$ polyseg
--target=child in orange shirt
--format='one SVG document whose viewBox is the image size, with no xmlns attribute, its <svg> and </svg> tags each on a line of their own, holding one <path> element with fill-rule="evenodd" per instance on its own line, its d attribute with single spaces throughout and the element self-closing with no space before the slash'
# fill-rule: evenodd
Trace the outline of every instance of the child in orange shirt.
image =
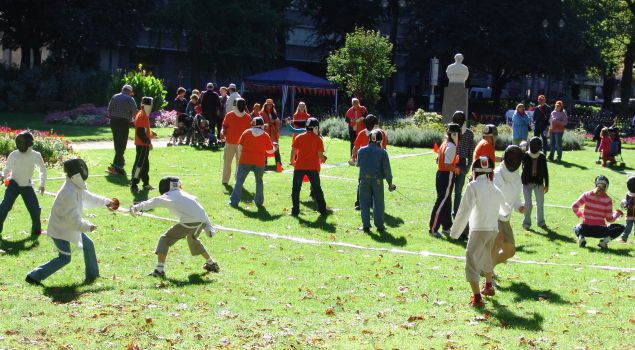
<svg viewBox="0 0 635 350">
<path fill-rule="evenodd" d="M 233 207 L 237 207 L 241 197 L 244 182 L 249 172 L 253 171 L 256 182 L 256 191 L 254 201 L 258 207 L 262 207 L 264 202 L 263 189 L 263 178 L 266 154 L 274 154 L 278 146 L 273 144 L 270 137 L 264 130 L 264 120 L 260 117 L 255 117 L 251 122 L 251 128 L 244 131 L 239 139 L 239 143 L 242 147 L 236 175 L 236 182 L 231 195 L 229 204 Z"/>
</svg>

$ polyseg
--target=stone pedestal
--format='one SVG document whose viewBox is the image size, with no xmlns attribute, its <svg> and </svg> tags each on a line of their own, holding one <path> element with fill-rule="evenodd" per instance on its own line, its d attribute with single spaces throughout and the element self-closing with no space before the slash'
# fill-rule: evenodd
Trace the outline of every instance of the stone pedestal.
<svg viewBox="0 0 635 350">
<path fill-rule="evenodd" d="M 444 94 L 442 108 L 443 122 L 447 123 L 452 121 L 452 117 L 455 111 L 464 111 L 467 117 L 468 109 L 468 92 L 466 88 L 464 82 L 458 83 L 450 82 L 448 86 L 444 88 Z"/>
</svg>

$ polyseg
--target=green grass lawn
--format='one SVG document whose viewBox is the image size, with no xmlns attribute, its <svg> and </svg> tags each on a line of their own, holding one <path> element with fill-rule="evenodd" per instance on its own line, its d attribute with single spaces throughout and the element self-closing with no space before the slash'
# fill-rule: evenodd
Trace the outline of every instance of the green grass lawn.
<svg viewBox="0 0 635 350">
<path fill-rule="evenodd" d="M 150 154 L 151 182 L 156 186 L 163 175 L 181 175 L 184 189 L 198 196 L 214 223 L 225 227 L 297 237 L 324 244 L 303 244 L 293 241 L 222 230 L 213 238 L 201 238 L 222 269 L 219 274 L 202 274 L 202 257 L 191 257 L 184 241 L 176 244 L 168 257 L 165 282 L 147 276 L 157 261 L 153 252 L 158 238 L 172 223 L 146 217 L 137 217 L 95 209 L 86 213 L 99 228 L 93 234 L 103 279 L 84 286 L 82 252 L 75 252 L 71 264 L 44 282 L 45 288 L 31 287 L 23 281 L 27 272 L 57 254 L 51 240 L 44 235 L 36 248 L 27 241 L 28 213 L 19 199 L 6 221 L 0 257 L 0 303 L 4 317 L 0 321 L 0 348 L 85 349 L 123 348 L 134 349 L 272 348 L 383 349 L 453 348 L 522 349 L 632 349 L 635 326 L 635 245 L 611 243 L 609 251 L 601 251 L 591 238 L 586 249 L 578 248 L 571 228 L 578 222 L 570 209 L 557 207 L 570 205 L 582 191 L 591 190 L 596 175 L 605 173 L 611 181 L 609 193 L 617 203 L 626 193 L 625 181 L 635 166 L 635 152 L 624 152 L 625 170 L 601 169 L 592 150 L 565 152 L 562 164 L 549 163 L 552 184 L 546 198 L 546 220 L 550 230 L 522 231 L 520 214 L 511 216 L 518 249 L 515 260 L 557 264 L 545 265 L 510 262 L 497 268 L 501 287 L 481 312 L 467 306 L 470 290 L 464 279 L 464 262 L 458 258 L 406 253 L 423 251 L 462 257 L 465 244 L 427 236 L 429 215 L 436 194 L 434 188 L 435 159 L 428 149 L 389 148 L 390 155 L 425 154 L 391 160 L 398 192 L 386 193 L 387 233 L 367 235 L 357 230 L 362 220 L 354 209 L 356 168 L 343 165 L 322 170 L 322 183 L 327 204 L 334 212 L 325 219 L 319 217 L 304 185 L 300 218 L 290 217 L 291 173 L 265 173 L 265 210 L 258 211 L 251 200 L 255 188 L 252 175 L 246 180 L 244 199 L 237 210 L 226 205 L 230 193 L 220 183 L 221 152 L 203 151 L 182 147 L 156 149 Z M 89 189 L 102 195 L 120 198 L 123 208 L 135 201 L 122 178 L 101 176 L 112 158 L 112 150 L 81 151 L 91 170 Z M 328 139 L 324 141 L 330 165 L 346 162 L 349 143 Z M 40 197 L 44 218 L 48 217 L 53 197 Z M 283 161 L 288 162 L 290 138 L 281 139 Z M 615 266 L 632 269 L 628 271 L 595 269 L 589 265 Z M 49 180 L 48 190 L 56 192 L 63 180 Z M 135 154 L 129 149 L 126 154 L 129 170 Z M 358 249 L 338 243 L 348 243 L 381 250 Z M 154 210 L 151 214 L 168 218 L 167 210 Z M 50 178 L 61 176 L 61 169 L 50 169 Z"/>
<path fill-rule="evenodd" d="M 112 134 L 109 126 L 80 126 L 60 124 L 44 123 L 42 114 L 34 113 L 16 113 L 4 112 L 0 114 L 0 126 L 7 126 L 13 128 L 27 128 L 44 131 L 51 130 L 59 134 L 63 134 L 66 139 L 72 142 L 87 141 L 91 141 L 112 140 Z M 173 128 L 154 128 L 160 138 L 167 138 L 171 136 Z M 128 138 L 133 139 L 133 131 Z"/>
</svg>

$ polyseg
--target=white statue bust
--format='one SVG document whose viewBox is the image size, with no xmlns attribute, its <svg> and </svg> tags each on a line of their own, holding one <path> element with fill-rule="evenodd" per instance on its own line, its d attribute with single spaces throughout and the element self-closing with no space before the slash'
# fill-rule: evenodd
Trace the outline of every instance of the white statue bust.
<svg viewBox="0 0 635 350">
<path fill-rule="evenodd" d="M 455 63 L 449 65 L 446 70 L 447 75 L 450 83 L 462 83 L 464 84 L 467 79 L 469 75 L 468 67 L 462 64 L 463 58 L 463 54 L 457 53 L 454 57 Z"/>
</svg>

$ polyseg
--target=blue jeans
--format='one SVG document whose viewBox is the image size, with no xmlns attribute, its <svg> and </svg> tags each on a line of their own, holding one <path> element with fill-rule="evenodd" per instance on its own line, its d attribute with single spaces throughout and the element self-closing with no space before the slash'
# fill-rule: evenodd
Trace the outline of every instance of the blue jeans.
<svg viewBox="0 0 635 350">
<path fill-rule="evenodd" d="M 469 166 L 459 165 L 460 173 L 459 175 L 455 175 L 454 199 L 452 215 L 453 217 L 457 214 L 460 203 L 462 199 L 462 191 L 465 181 L 467 172 L 469 171 Z"/>
<path fill-rule="evenodd" d="M 523 190 L 525 205 L 523 227 L 531 227 L 531 217 L 533 206 L 532 192 L 535 195 L 537 211 L 536 217 L 537 225 L 540 226 L 545 225 L 544 212 L 544 187 L 545 186 L 533 183 L 529 183 L 531 184 L 523 185 Z"/>
<path fill-rule="evenodd" d="M 264 202 L 263 189 L 263 181 L 264 167 L 260 167 L 255 165 L 249 164 L 239 164 L 237 169 L 236 178 L 236 182 L 230 197 L 230 202 L 232 206 L 237 206 L 240 201 L 243 189 L 243 185 L 246 178 L 249 172 L 253 171 L 255 177 L 256 187 L 256 192 L 254 198 L 254 203 L 258 206 L 262 206 Z"/>
<path fill-rule="evenodd" d="M 53 242 L 58 250 L 58 257 L 55 258 L 46 263 L 35 268 L 28 274 L 31 278 L 37 281 L 41 281 L 47 278 L 54 273 L 70 263 L 71 259 L 71 243 L 67 241 L 53 238 Z M 99 270 L 94 246 L 93 242 L 86 234 L 82 233 L 81 235 L 85 265 L 85 275 L 86 279 L 94 279 L 99 277 Z"/>
<path fill-rule="evenodd" d="M 292 214 L 297 215 L 299 214 L 300 192 L 305 174 L 309 179 L 312 191 L 318 207 L 318 211 L 322 214 L 326 214 L 326 205 L 323 192 L 321 186 L 320 179 L 318 171 L 302 170 L 294 170 L 293 174 L 292 191 Z"/>
<path fill-rule="evenodd" d="M 384 228 L 384 193 L 383 178 L 361 178 L 359 182 L 359 197 L 362 221 L 363 227 L 370 228 L 370 209 L 373 208 L 373 213 L 374 223 L 377 228 L 382 229 Z"/>
<path fill-rule="evenodd" d="M 632 231 L 633 227 L 634 220 L 626 220 L 626 224 L 623 232 L 621 236 L 622 240 L 627 241 L 628 237 Z"/>
<path fill-rule="evenodd" d="M 550 137 L 551 147 L 549 157 L 550 160 L 553 160 L 554 156 L 554 153 L 557 149 L 557 159 L 561 161 L 562 153 L 562 143 L 563 133 L 559 132 L 551 132 Z"/>
<path fill-rule="evenodd" d="M 9 212 L 12 208 L 14 203 L 18 196 L 22 196 L 24 202 L 30 215 L 32 223 L 31 234 L 39 234 L 41 230 L 41 224 L 40 219 L 41 209 L 33 187 L 31 186 L 19 186 L 16 181 L 11 180 L 5 191 L 4 198 L 0 204 L 0 234 L 2 231 L 4 222 Z"/>
</svg>

